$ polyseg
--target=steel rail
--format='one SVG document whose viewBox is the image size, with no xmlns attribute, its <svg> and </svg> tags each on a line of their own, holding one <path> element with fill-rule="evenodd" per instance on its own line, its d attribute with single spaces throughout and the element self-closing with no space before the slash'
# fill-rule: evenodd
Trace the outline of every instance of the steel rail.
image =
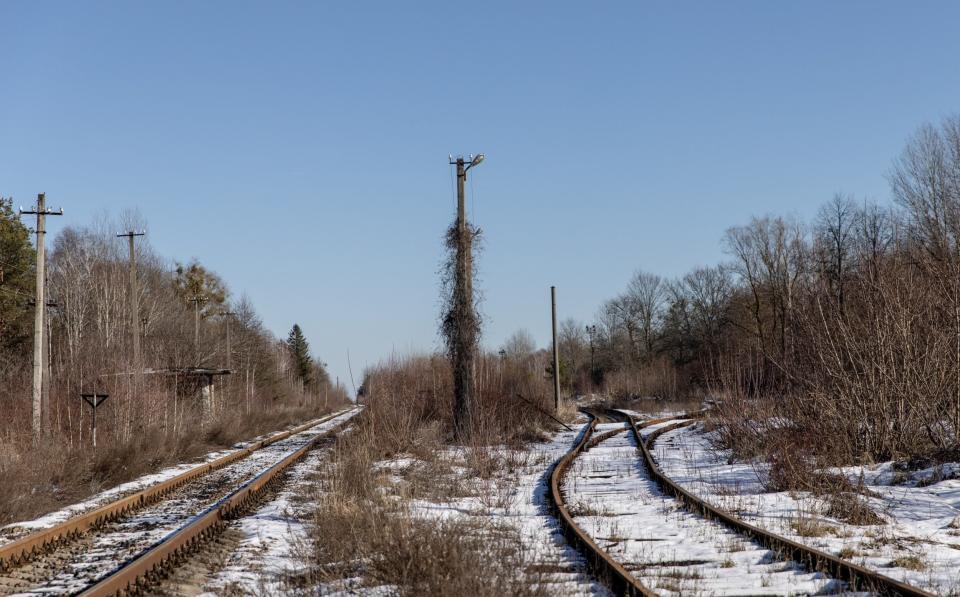
<svg viewBox="0 0 960 597">
<path fill-rule="evenodd" d="M 191 481 L 245 458 L 257 451 L 328 421 L 350 410 L 346 409 L 266 438 L 250 446 L 196 467 L 169 479 L 47 528 L 0 546 L 0 571 L 4 571 L 30 559 L 36 555 L 75 538 L 105 523 L 118 519 L 135 510 L 157 502 L 176 489 Z"/>
<path fill-rule="evenodd" d="M 175 563 L 190 550 L 222 531 L 228 521 L 239 517 L 246 508 L 278 481 L 279 475 L 305 455 L 330 433 L 325 433 L 318 436 L 265 471 L 242 485 L 208 509 L 194 517 L 185 525 L 169 534 L 162 540 L 116 569 L 103 579 L 79 594 L 83 597 L 100 597 L 138 593 L 144 586 L 161 578 L 168 566 Z"/>
<path fill-rule="evenodd" d="M 601 441 L 619 433 L 624 430 L 614 430 L 600 434 L 593 438 L 597 420 L 595 415 L 587 411 L 583 411 L 590 417 L 590 422 L 575 447 L 568 452 L 555 464 L 550 472 L 550 490 L 548 494 L 553 511 L 560 522 L 566 539 L 585 557 L 588 568 L 596 578 L 606 585 L 617 595 L 641 596 L 648 597 L 657 595 L 631 574 L 605 550 L 600 547 L 575 521 L 566 504 L 560 488 L 563 478 L 576 457 Z M 655 419 L 644 423 L 649 425 L 673 419 Z"/>
<path fill-rule="evenodd" d="M 629 421 L 635 438 L 651 475 L 662 490 L 674 496 L 691 510 L 706 518 L 718 521 L 739 534 L 747 536 L 771 550 L 800 563 L 813 570 L 825 571 L 838 580 L 847 582 L 852 590 L 867 591 L 875 594 L 932 597 L 934 594 L 833 555 L 786 538 L 743 521 L 728 512 L 709 503 L 680 486 L 666 475 L 653 457 L 652 448 L 657 438 L 665 433 L 693 424 L 694 420 L 681 422 L 655 430 L 644 440 L 639 431 L 647 423 L 637 423 L 633 416 L 616 410 Z"/>
</svg>

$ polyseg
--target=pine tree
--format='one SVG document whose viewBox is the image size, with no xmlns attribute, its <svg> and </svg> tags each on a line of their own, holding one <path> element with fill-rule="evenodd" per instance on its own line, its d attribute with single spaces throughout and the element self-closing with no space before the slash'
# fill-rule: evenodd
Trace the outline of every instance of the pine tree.
<svg viewBox="0 0 960 597">
<path fill-rule="evenodd" d="M 29 339 L 32 310 L 27 307 L 27 301 L 33 298 L 35 279 L 35 254 L 30 242 L 28 229 L 22 224 L 12 206 L 12 199 L 0 198 L 0 353 L 5 349 L 13 355 L 22 352 Z"/>
<path fill-rule="evenodd" d="M 298 324 L 294 324 L 290 332 L 287 340 L 287 344 L 291 351 L 294 361 L 295 371 L 298 378 L 303 382 L 304 386 L 310 386 L 314 380 L 314 367 L 310 352 L 309 345 L 301 329 Z"/>
</svg>

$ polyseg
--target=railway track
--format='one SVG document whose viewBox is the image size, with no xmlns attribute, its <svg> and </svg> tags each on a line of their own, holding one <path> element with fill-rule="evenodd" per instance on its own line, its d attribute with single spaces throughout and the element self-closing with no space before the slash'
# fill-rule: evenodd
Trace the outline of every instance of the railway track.
<svg viewBox="0 0 960 597">
<path fill-rule="evenodd" d="M 284 471 L 327 438 L 359 411 L 350 409 L 273 436 L 235 453 L 197 467 L 173 478 L 34 534 L 0 546 L 0 594 L 60 595 L 64 594 L 107 595 L 134 593 L 162 577 L 169 566 L 178 562 L 190 551 L 219 533 L 228 521 L 242 515 L 278 483 Z"/>
<path fill-rule="evenodd" d="M 585 557 L 592 573 L 618 595 L 637 595 L 745 592 L 749 594 L 777 592 L 860 593 L 891 595 L 931 595 L 925 591 L 747 524 L 690 494 L 664 475 L 653 457 L 651 447 L 662 433 L 694 422 L 690 420 L 661 419 L 638 422 L 625 413 L 604 409 L 586 413 L 592 418 L 576 446 L 561 459 L 550 474 L 550 497 L 567 538 Z M 579 498 L 588 495 L 589 509 Z M 657 425 L 645 438 L 644 429 Z"/>
</svg>

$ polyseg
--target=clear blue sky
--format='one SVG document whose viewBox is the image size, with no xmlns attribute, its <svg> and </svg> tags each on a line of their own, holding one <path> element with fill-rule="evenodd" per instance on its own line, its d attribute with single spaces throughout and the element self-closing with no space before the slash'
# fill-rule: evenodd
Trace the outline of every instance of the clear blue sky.
<svg viewBox="0 0 960 597">
<path fill-rule="evenodd" d="M 763 213 L 792 213 L 806 219 L 837 190 L 888 201 L 885 173 L 907 137 L 921 124 L 960 110 L 960 4 L 953 2 L 346 2 L 7 2 L 0 3 L 0 193 L 27 205 L 40 190 L 68 213 L 50 226 L 89 223 L 98 212 L 138 208 L 149 222 L 151 243 L 164 255 L 183 260 L 195 256 L 226 278 L 235 293 L 248 292 L 270 328 L 282 336 L 295 321 L 302 325 L 315 351 L 343 381 L 349 348 L 356 378 L 364 366 L 390 354 L 437 347 L 437 277 L 443 229 L 453 216 L 454 196 L 447 154 L 484 152 L 488 158 L 470 183 L 472 215 L 487 237 L 480 265 L 486 318 L 485 343 L 495 348 L 515 329 L 526 326 L 543 345 L 549 336 L 549 285 L 558 285 L 560 314 L 589 320 L 602 300 L 618 292 L 636 267 L 670 276 L 723 259 L 719 241 L 726 228 Z"/>
</svg>

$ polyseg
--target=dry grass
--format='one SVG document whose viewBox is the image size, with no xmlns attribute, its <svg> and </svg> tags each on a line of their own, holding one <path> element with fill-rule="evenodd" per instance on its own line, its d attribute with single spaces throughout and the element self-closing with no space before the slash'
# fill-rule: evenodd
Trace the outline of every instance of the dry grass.
<svg viewBox="0 0 960 597">
<path fill-rule="evenodd" d="M 828 506 L 826 515 L 846 523 L 858 526 L 886 524 L 886 521 L 877 514 L 864 499 L 850 492 L 838 492 L 828 497 Z"/>
<path fill-rule="evenodd" d="M 477 397 L 473 413 L 471 446 L 499 444 L 518 446 L 544 439 L 543 430 L 557 425 L 549 416 L 553 411 L 552 387 L 543 375 L 534 376 L 530 371 L 505 364 L 498 355 L 480 355 L 477 360 L 476 375 Z M 431 429 L 444 444 L 453 440 L 453 387 L 450 363 L 443 355 L 434 354 L 393 359 L 369 370 L 365 376 L 363 402 L 384 415 L 398 417 L 405 421 L 398 431 L 414 426 L 435 425 Z M 560 419 L 571 420 L 576 416 L 576 405 L 566 404 L 561 406 Z M 389 445 L 406 442 L 400 438 L 390 438 Z"/>
<path fill-rule="evenodd" d="M 538 595 L 546 593 L 523 575 L 528 563 L 518 532 L 481 516 L 429 518 L 412 514 L 405 498 L 413 497 L 435 503 L 451 502 L 472 492 L 469 485 L 455 480 L 465 478 L 490 478 L 510 463 L 487 448 L 470 448 L 452 462 L 442 457 L 435 422 L 419 422 L 407 417 L 399 417 L 388 401 L 369 407 L 360 417 L 352 432 L 339 440 L 329 461 L 319 473 L 314 500 L 318 503 L 312 523 L 311 544 L 306 564 L 309 574 L 298 582 L 311 586 L 367 586 L 389 587 L 392 595 Z"/>
<path fill-rule="evenodd" d="M 836 528 L 827 524 L 820 520 L 812 517 L 801 516 L 791 521 L 790 526 L 797 535 L 804 537 L 822 537 L 836 533 Z"/>
<path fill-rule="evenodd" d="M 923 571 L 927 569 L 927 565 L 921 557 L 914 555 L 909 555 L 905 556 L 901 556 L 894 559 L 890 562 L 890 567 L 901 568 L 914 571 Z"/>
</svg>

